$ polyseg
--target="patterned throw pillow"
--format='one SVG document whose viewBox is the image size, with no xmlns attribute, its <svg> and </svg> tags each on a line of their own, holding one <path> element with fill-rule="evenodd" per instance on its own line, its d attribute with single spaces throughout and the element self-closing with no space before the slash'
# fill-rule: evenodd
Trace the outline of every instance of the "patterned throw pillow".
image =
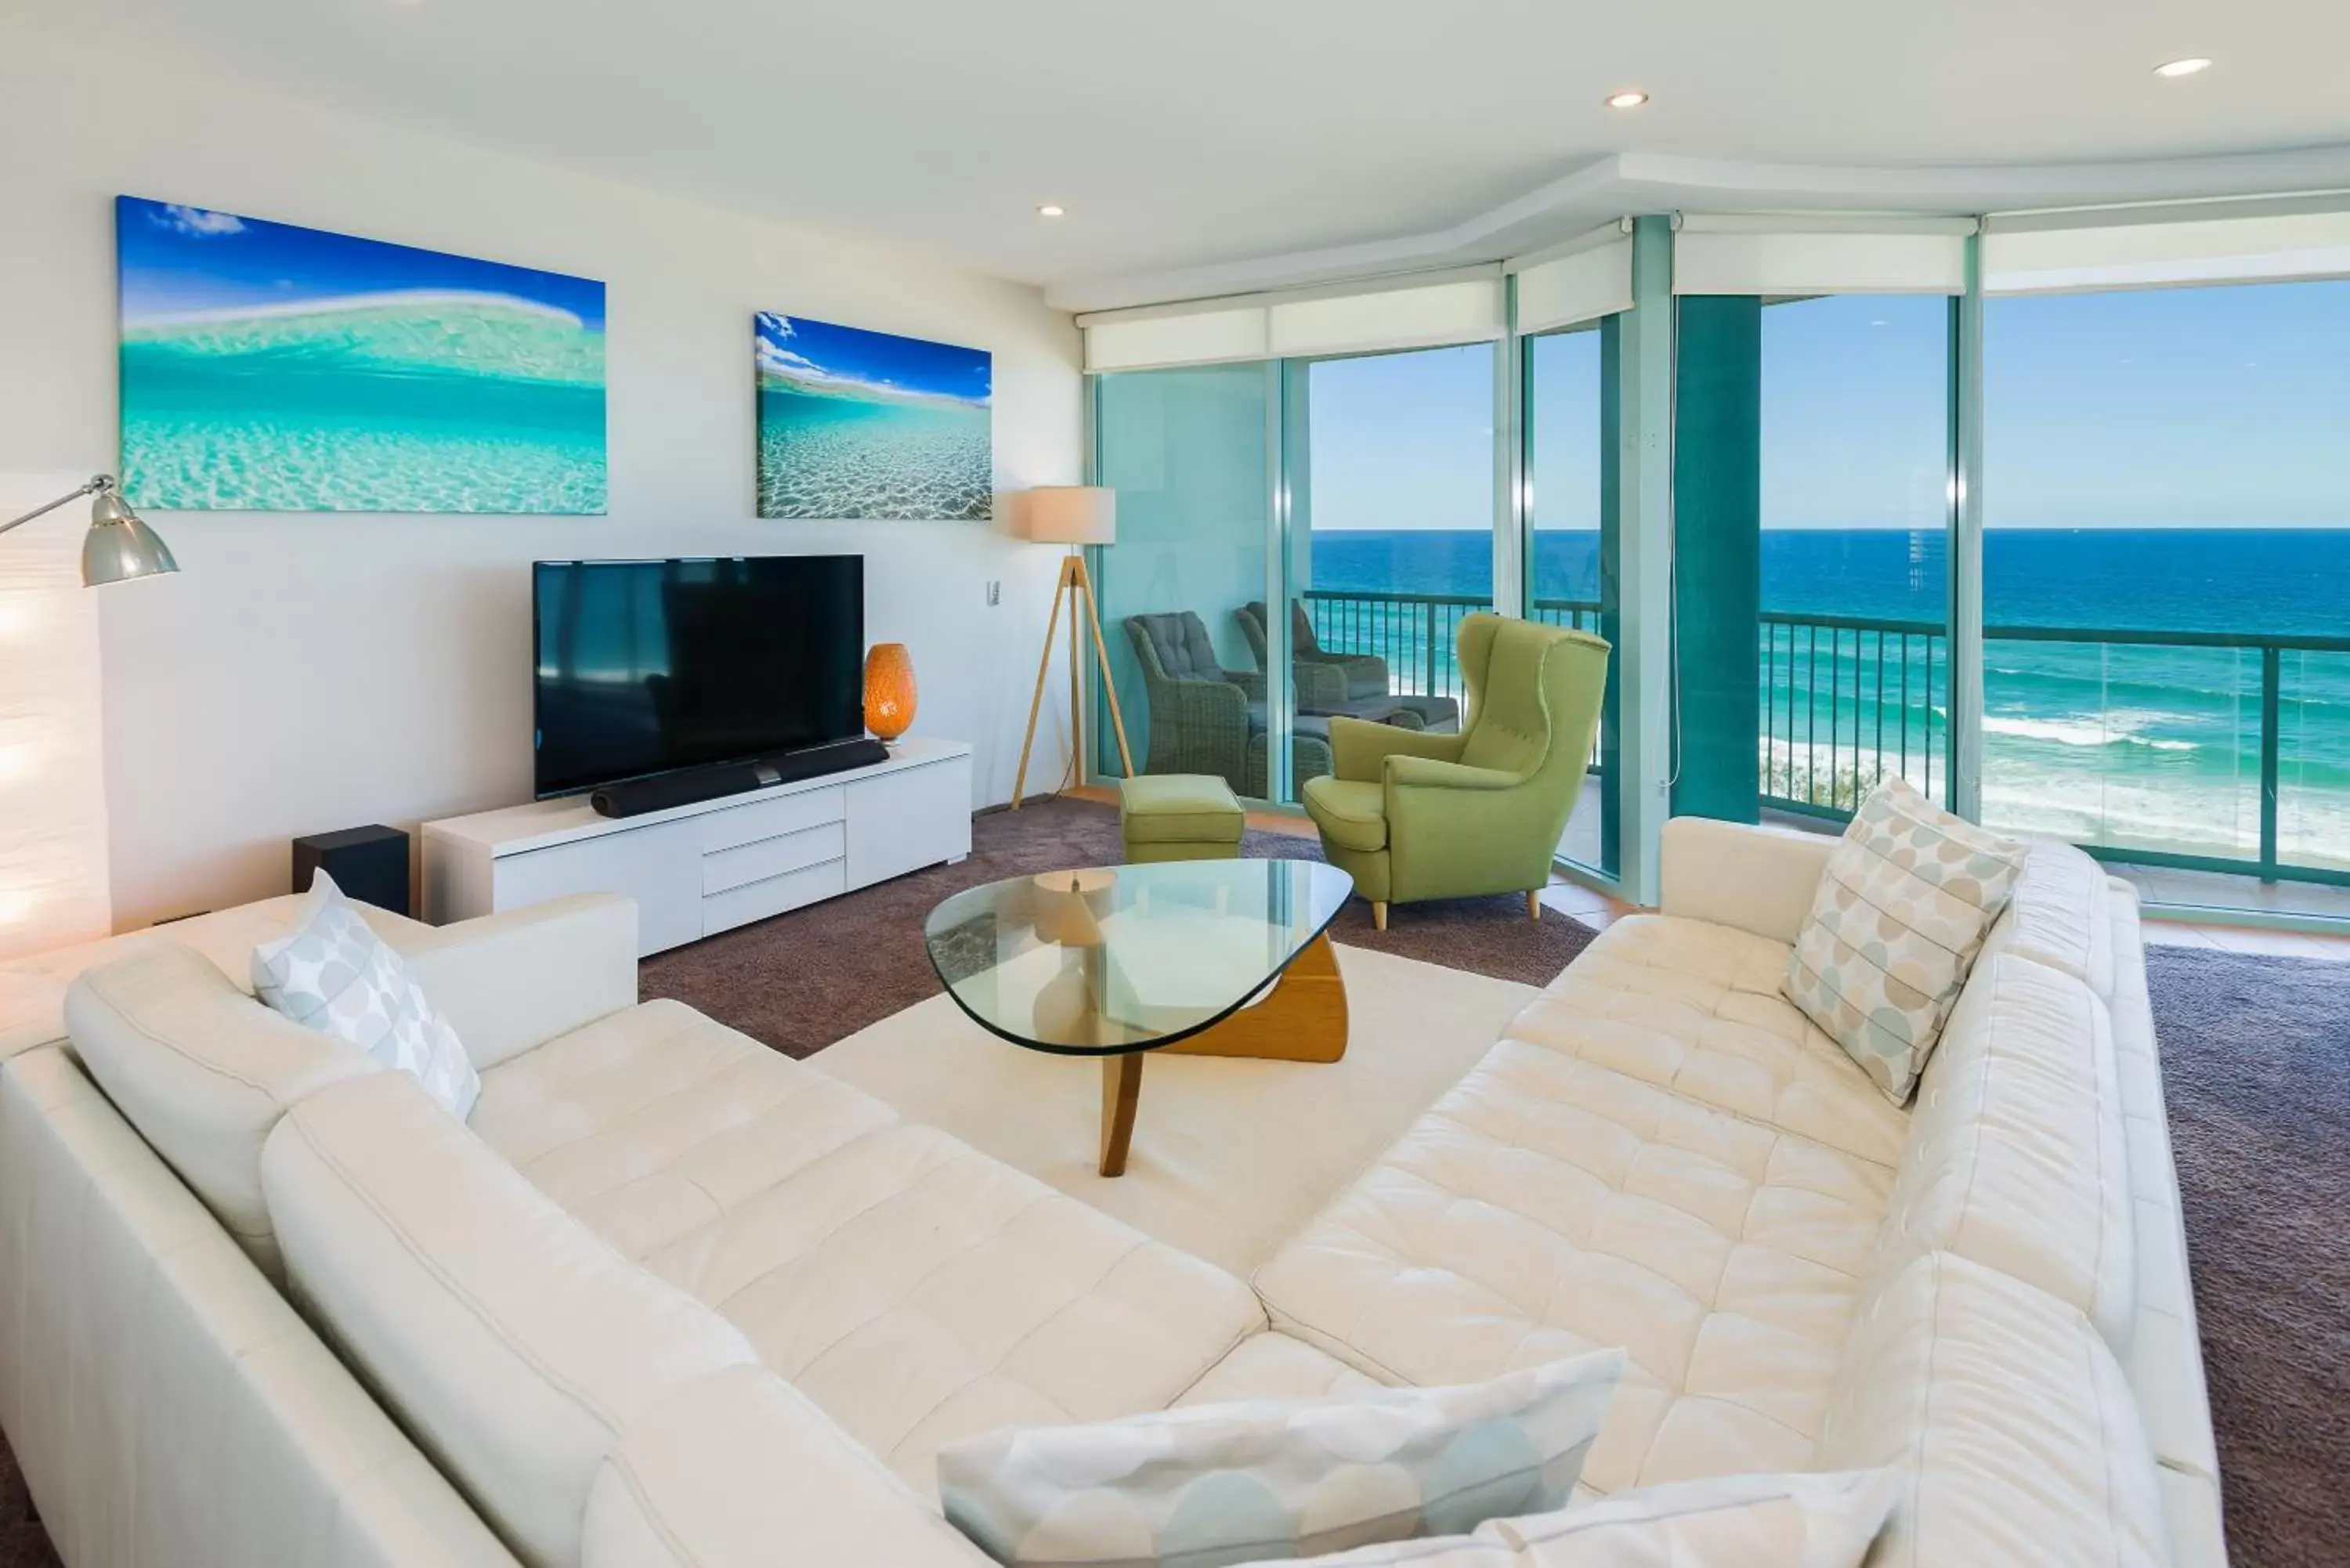
<svg viewBox="0 0 2350 1568">
<path fill-rule="evenodd" d="M 385 1066 L 409 1073 L 445 1108 L 462 1121 L 480 1093 L 480 1080 L 459 1038 L 408 974 L 400 956 L 375 933 L 325 873 L 320 871 L 289 935 L 255 949 L 250 968 L 255 992 L 265 1004 L 296 1022 L 350 1043 Z"/>
<path fill-rule="evenodd" d="M 1288 1558 L 1421 1536 L 1465 1533 L 1488 1518 L 1558 1509 L 1571 1494 L 1623 1370 L 1624 1353 L 1614 1349 L 1458 1387 L 1389 1389 L 1326 1400 L 1252 1402 L 1182 1408 L 1101 1424 L 1001 1431 L 948 1447 L 939 1454 L 940 1491 L 948 1519 L 1006 1568 L 1211 1568 L 1269 1558 Z"/>
<path fill-rule="evenodd" d="M 1906 1106 L 1991 926 L 2008 902 L 2025 859 L 2026 846 L 1941 811 L 1898 775 L 1883 781 L 1867 797 L 1832 854 L 1790 960 L 1783 992 L 1856 1061 L 1893 1103 Z"/>
<path fill-rule="evenodd" d="M 1881 1469 L 1825 1474 L 1746 1475 L 1670 1483 L 1624 1493 L 1540 1516 L 1490 1520 L 1467 1539 L 1404 1542 L 1320 1558 L 1297 1568 L 1859 1568 L 1898 1501 L 1898 1472 Z"/>
</svg>

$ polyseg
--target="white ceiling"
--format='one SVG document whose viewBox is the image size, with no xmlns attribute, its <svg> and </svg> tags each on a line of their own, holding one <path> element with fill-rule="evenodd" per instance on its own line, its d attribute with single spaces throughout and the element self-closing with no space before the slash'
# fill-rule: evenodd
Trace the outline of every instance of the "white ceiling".
<svg viewBox="0 0 2350 1568">
<path fill-rule="evenodd" d="M 126 54 L 169 57 L 381 119 L 744 209 L 912 244 L 990 274 L 1045 285 L 1056 304 L 1097 307 L 1523 247 L 1632 210 L 1794 207 L 1952 211 L 2350 185 L 2350 5 L 2317 0 L 1665 0 L 1623 5 L 1522 0 L 73 0 L 76 20 Z M 2191 54 L 2218 62 L 2200 77 L 2164 81 L 2150 67 Z M 1600 99 L 1627 85 L 1654 95 L 1644 109 L 1613 112 Z M 1066 219 L 1038 219 L 1043 201 L 1066 204 Z"/>
</svg>

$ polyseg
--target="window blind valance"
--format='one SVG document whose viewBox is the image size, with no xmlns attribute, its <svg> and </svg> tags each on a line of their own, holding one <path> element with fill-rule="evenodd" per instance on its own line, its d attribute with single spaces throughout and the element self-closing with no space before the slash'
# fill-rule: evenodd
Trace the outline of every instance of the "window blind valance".
<svg viewBox="0 0 2350 1568">
<path fill-rule="evenodd" d="M 1633 308 L 1632 245 L 1627 223 L 1618 223 L 1559 247 L 1505 263 L 1504 270 L 1515 275 L 1517 329 L 1521 334 L 1531 335 L 1568 327 Z"/>
<path fill-rule="evenodd" d="M 1983 253 L 1984 291 L 1992 294 L 2050 293 L 2309 279 L 2350 276 L 2350 194 L 2320 197 L 2265 199 L 1995 216 L 1986 222 Z"/>
<path fill-rule="evenodd" d="M 1973 218 L 1885 218 L 1755 214 L 1684 214 L 1676 223 L 1672 283 L 1674 294 L 1777 296 L 1840 294 L 1961 294 L 1965 288 L 1965 244 L 1979 225 Z"/>
<path fill-rule="evenodd" d="M 1267 358 L 1315 357 L 1399 350 L 1499 338 L 1504 331 L 1503 281 L 1499 266 L 1482 266 L 1409 278 L 1080 316 L 1088 373 Z"/>
</svg>

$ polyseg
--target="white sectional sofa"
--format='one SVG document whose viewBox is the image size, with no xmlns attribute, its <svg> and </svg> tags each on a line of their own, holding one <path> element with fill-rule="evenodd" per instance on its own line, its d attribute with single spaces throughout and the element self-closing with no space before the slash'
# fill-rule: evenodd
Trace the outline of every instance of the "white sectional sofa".
<svg viewBox="0 0 2350 1568">
<path fill-rule="evenodd" d="M 168 1563 L 961 1564 L 985 1561 L 939 1517 L 931 1474 L 939 1446 L 996 1427 L 1102 1418 L 1197 1402 L 1468 1380 L 1603 1345 L 1624 1345 L 1632 1366 L 1585 1478 L 1600 1492 L 1690 1475 L 1900 1464 L 1910 1484 L 1877 1562 L 1907 1564 L 2221 1563 L 2216 1478 L 2132 899 L 2073 850 L 2040 848 L 1908 1110 L 1895 1109 L 1777 994 L 1777 977 L 1825 857 L 1825 841 L 1688 820 L 1669 827 L 1663 912 L 1619 921 L 1512 1026 L 1492 1053 L 1246 1285 L 673 1002 L 636 1003 L 634 911 L 621 900 L 580 898 L 437 929 L 377 919 L 474 1056 L 484 1091 L 462 1127 L 400 1075 L 356 1068 L 242 992 L 244 954 L 291 913 L 285 899 L 0 971 L 0 1417 L 68 1568 Z"/>
</svg>

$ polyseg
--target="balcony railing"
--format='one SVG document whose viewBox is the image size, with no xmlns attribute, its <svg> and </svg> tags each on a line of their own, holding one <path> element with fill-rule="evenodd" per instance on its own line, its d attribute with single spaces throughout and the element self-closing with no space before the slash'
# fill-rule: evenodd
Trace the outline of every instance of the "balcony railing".
<svg viewBox="0 0 2350 1568">
<path fill-rule="evenodd" d="M 2330 846 L 2331 828 L 2289 822 L 2288 708 L 2299 716 L 2295 744 L 2308 752 L 2314 716 L 2325 713 L 2324 695 L 2288 697 L 2288 685 L 2339 658 L 2337 685 L 2350 684 L 2350 637 L 1998 626 L 1985 628 L 1989 722 L 1984 787 L 2011 816 L 2037 815 L 2103 857 L 2145 865 L 2250 874 L 2264 878 L 2350 884 L 2350 841 Z M 1758 629 L 1762 683 L 1758 697 L 1758 761 L 1763 804 L 1778 810 L 1842 821 L 1879 778 L 1899 773 L 1935 796 L 1947 792 L 1950 659 L 1946 630 L 1933 622 L 1765 611 Z M 1309 590 L 1305 597 L 1318 640 L 1329 650 L 1381 654 L 1399 690 L 1463 696 L 1451 652 L 1461 618 L 1491 604 L 1474 597 Z M 2231 725 L 2223 773 L 2197 761 L 2194 787 L 2221 799 L 2197 798 L 2187 787 L 2189 743 L 2132 734 L 2133 718 L 2109 688 L 2134 687 L 2148 701 L 2182 668 L 2208 684 Z M 2095 711 L 2034 708 L 2030 682 L 2053 674 L 2097 683 Z M 2002 724 L 2022 742 L 2040 738 L 2083 753 L 2062 773 L 2018 763 L 2001 741 Z M 1601 607 L 1587 600 L 1535 599 L 1531 618 L 1596 631 Z M 2302 805 L 2350 812 L 2323 784 L 2297 785 Z M 2147 656 L 2168 654 L 2178 667 L 2167 671 L 2147 666 Z M 2093 802 L 2071 806 L 2057 798 L 2070 787 Z"/>
<path fill-rule="evenodd" d="M 2304 685 L 2324 661 L 2343 657 L 2342 676 L 2350 676 L 2350 637 L 2023 626 L 1985 627 L 1987 712 L 1983 787 L 1993 815 L 2065 834 L 2103 857 L 2143 865 L 2255 875 L 2262 879 L 2350 883 L 2350 842 L 2312 854 L 2323 828 L 2286 835 L 2288 672 Z M 1949 649 L 1938 623 L 1767 612 L 1762 618 L 1763 802 L 1779 809 L 1843 820 L 1877 778 L 1898 772 L 1938 794 L 1947 774 Z M 2226 750 L 2216 768 L 2194 755 L 2210 742 L 2139 733 L 2142 716 L 2114 688 L 2146 702 L 2212 706 L 2203 719 L 2226 724 Z M 2032 685 L 2039 681 L 2092 682 L 2099 689 L 2094 711 L 2034 703 Z M 2001 741 L 2005 732 L 2081 753 L 2082 761 L 2061 770 L 2015 760 Z M 2296 697 L 2300 746 L 2310 747 L 2309 709 L 2323 710 L 2323 696 Z M 2324 784 L 2299 791 L 2308 805 L 2328 807 Z M 2094 799 L 2062 800 L 2066 787 Z"/>
<path fill-rule="evenodd" d="M 1319 644 L 1331 652 L 1378 655 L 1385 660 L 1398 692 L 1464 698 L 1464 688 L 1453 656 L 1460 623 L 1468 614 L 1492 609 L 1491 598 L 1470 596 L 1308 589 L 1303 596 Z M 1596 631 L 1600 608 L 1596 602 L 1563 599 L 1535 599 L 1531 618 L 1548 624 Z"/>
</svg>

